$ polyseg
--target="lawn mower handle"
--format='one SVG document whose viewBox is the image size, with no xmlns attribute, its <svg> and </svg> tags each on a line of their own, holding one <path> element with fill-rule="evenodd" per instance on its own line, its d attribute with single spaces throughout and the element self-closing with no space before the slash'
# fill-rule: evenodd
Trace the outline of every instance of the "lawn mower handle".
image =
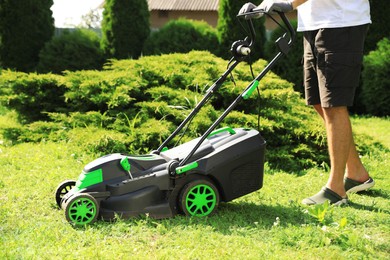
<svg viewBox="0 0 390 260">
<path fill-rule="evenodd" d="M 240 102 L 244 99 L 248 99 L 251 94 L 258 86 L 259 82 L 281 57 L 287 54 L 292 46 L 295 39 L 295 32 L 289 21 L 283 12 L 278 12 L 289 33 L 289 41 L 287 38 L 286 33 L 275 42 L 279 46 L 279 51 L 276 55 L 260 73 L 233 102 L 207 130 L 201 137 L 199 141 L 185 158 L 179 162 L 175 163 L 175 167 L 179 167 L 185 165 L 204 141 L 212 132 L 238 104 Z M 219 89 L 228 76 L 239 63 L 244 60 L 247 55 L 249 55 L 251 47 L 253 46 L 255 37 L 255 31 L 253 25 L 252 19 L 248 19 L 248 23 L 250 30 L 250 43 L 247 36 L 244 40 L 237 41 L 233 44 L 231 49 L 233 56 L 230 60 L 231 64 L 217 81 L 207 90 L 205 95 L 203 98 L 177 128 L 160 146 L 157 150 L 152 152 L 153 153 L 159 154 L 167 145 L 193 118 L 210 98 L 213 93 Z M 241 14 L 237 16 L 245 16 L 245 14 Z M 171 169 L 172 172 L 175 169 Z"/>
</svg>

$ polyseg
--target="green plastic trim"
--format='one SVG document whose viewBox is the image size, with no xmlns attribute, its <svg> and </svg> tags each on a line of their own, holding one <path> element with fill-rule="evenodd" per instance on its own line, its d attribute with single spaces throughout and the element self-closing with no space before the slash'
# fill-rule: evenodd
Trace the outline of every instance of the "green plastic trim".
<svg viewBox="0 0 390 260">
<path fill-rule="evenodd" d="M 257 80 L 255 80 L 248 90 L 245 91 L 242 95 L 243 99 L 247 100 L 252 94 L 254 90 L 258 87 L 259 83 L 259 81 Z"/>
<path fill-rule="evenodd" d="M 233 135 L 233 134 L 237 134 L 236 133 L 233 128 L 226 126 L 228 127 L 225 127 L 215 130 L 211 133 L 209 134 L 207 138 L 209 138 L 215 135 L 219 134 L 223 132 L 228 132 Z"/>
<path fill-rule="evenodd" d="M 80 190 L 87 187 L 103 182 L 103 173 L 102 169 L 97 169 L 97 170 L 90 172 L 87 173 L 83 172 L 80 175 L 76 183 L 75 189 L 78 190 Z"/>
<path fill-rule="evenodd" d="M 178 174 L 182 174 L 190 170 L 194 169 L 198 167 L 198 162 L 192 162 L 192 163 L 179 167 L 176 169 L 176 173 Z"/>
<path fill-rule="evenodd" d="M 168 151 L 170 149 L 168 147 L 164 147 L 161 151 L 162 152 Z"/>
<path fill-rule="evenodd" d="M 130 171 L 131 166 L 127 157 L 125 157 L 121 159 L 120 163 L 123 169 L 128 172 Z"/>
</svg>

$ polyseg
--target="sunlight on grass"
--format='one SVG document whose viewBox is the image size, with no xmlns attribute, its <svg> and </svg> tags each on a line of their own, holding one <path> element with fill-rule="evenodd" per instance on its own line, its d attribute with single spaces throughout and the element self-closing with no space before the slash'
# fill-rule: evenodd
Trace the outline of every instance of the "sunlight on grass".
<svg viewBox="0 0 390 260">
<path fill-rule="evenodd" d="M 327 167 L 307 169 L 295 174 L 290 174 L 265 167 L 264 186 L 261 190 L 228 203 L 222 203 L 216 215 L 204 218 L 191 218 L 180 216 L 163 220 L 155 220 L 146 216 L 125 220 L 118 220 L 112 223 L 100 221 L 93 225 L 79 228 L 74 228 L 66 222 L 63 211 L 56 209 L 53 192 L 58 184 L 65 179 L 76 179 L 85 164 L 93 160 L 96 156 L 85 152 L 84 148 L 75 143 L 57 142 L 44 142 L 37 144 L 25 143 L 12 146 L 0 143 L 0 259 L 217 259 L 354 259 L 387 259 L 389 255 L 390 241 L 390 178 L 388 172 L 388 151 L 373 147 L 371 153 L 362 155 L 362 159 L 377 182 L 377 186 L 370 191 L 360 194 L 351 195 L 351 206 L 339 208 L 322 208 L 307 215 L 307 208 L 300 204 L 301 199 L 317 191 L 327 180 Z M 356 134 L 368 135 L 388 149 L 389 121 L 385 119 L 353 118 Z M 9 115 L 0 115 L 0 129 L 16 123 Z"/>
<path fill-rule="evenodd" d="M 390 117 L 386 118 L 370 117 L 371 118 L 352 117 L 352 121 L 353 127 L 355 134 L 365 134 L 373 138 L 382 144 L 390 150 Z"/>
</svg>

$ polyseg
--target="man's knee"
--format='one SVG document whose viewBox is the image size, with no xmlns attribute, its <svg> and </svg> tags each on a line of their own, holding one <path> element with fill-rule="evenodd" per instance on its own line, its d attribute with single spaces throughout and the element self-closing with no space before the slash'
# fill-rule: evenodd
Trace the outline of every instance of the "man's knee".
<svg viewBox="0 0 390 260">
<path fill-rule="evenodd" d="M 333 119 L 338 117 L 342 117 L 349 116 L 348 108 L 345 106 L 341 106 L 337 107 L 334 107 L 322 108 L 324 113 L 324 116 L 329 119 Z"/>
</svg>

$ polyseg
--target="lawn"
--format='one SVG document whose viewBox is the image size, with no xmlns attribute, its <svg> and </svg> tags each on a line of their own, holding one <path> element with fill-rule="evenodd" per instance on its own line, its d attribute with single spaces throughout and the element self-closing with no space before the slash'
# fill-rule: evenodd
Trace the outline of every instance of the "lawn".
<svg viewBox="0 0 390 260">
<path fill-rule="evenodd" d="M 323 206 L 315 208 L 300 205 L 301 199 L 318 191 L 327 179 L 328 166 L 324 164 L 317 168 L 305 169 L 295 174 L 275 170 L 266 165 L 264 181 L 264 187 L 260 190 L 236 200 L 221 205 L 217 214 L 204 218 L 178 216 L 170 219 L 155 220 L 145 216 L 128 220 L 118 220 L 112 223 L 100 221 L 92 225 L 80 228 L 75 228 L 66 222 L 63 211 L 56 208 L 53 192 L 61 181 L 68 179 L 76 179 L 85 164 L 96 158 L 94 155 L 84 151 L 82 146 L 70 142 L 42 142 L 38 144 L 24 143 L 12 146 L 0 136 L 0 259 L 388 259 L 390 255 L 390 177 L 388 173 L 390 144 L 390 119 L 354 117 L 353 122 L 357 140 L 370 138 L 370 150 L 361 157 L 377 184 L 373 189 L 367 192 L 350 196 L 351 204 L 347 207 L 336 208 Z M 16 123 L 11 114 L 3 112 L 0 116 L 0 129 Z"/>
</svg>

